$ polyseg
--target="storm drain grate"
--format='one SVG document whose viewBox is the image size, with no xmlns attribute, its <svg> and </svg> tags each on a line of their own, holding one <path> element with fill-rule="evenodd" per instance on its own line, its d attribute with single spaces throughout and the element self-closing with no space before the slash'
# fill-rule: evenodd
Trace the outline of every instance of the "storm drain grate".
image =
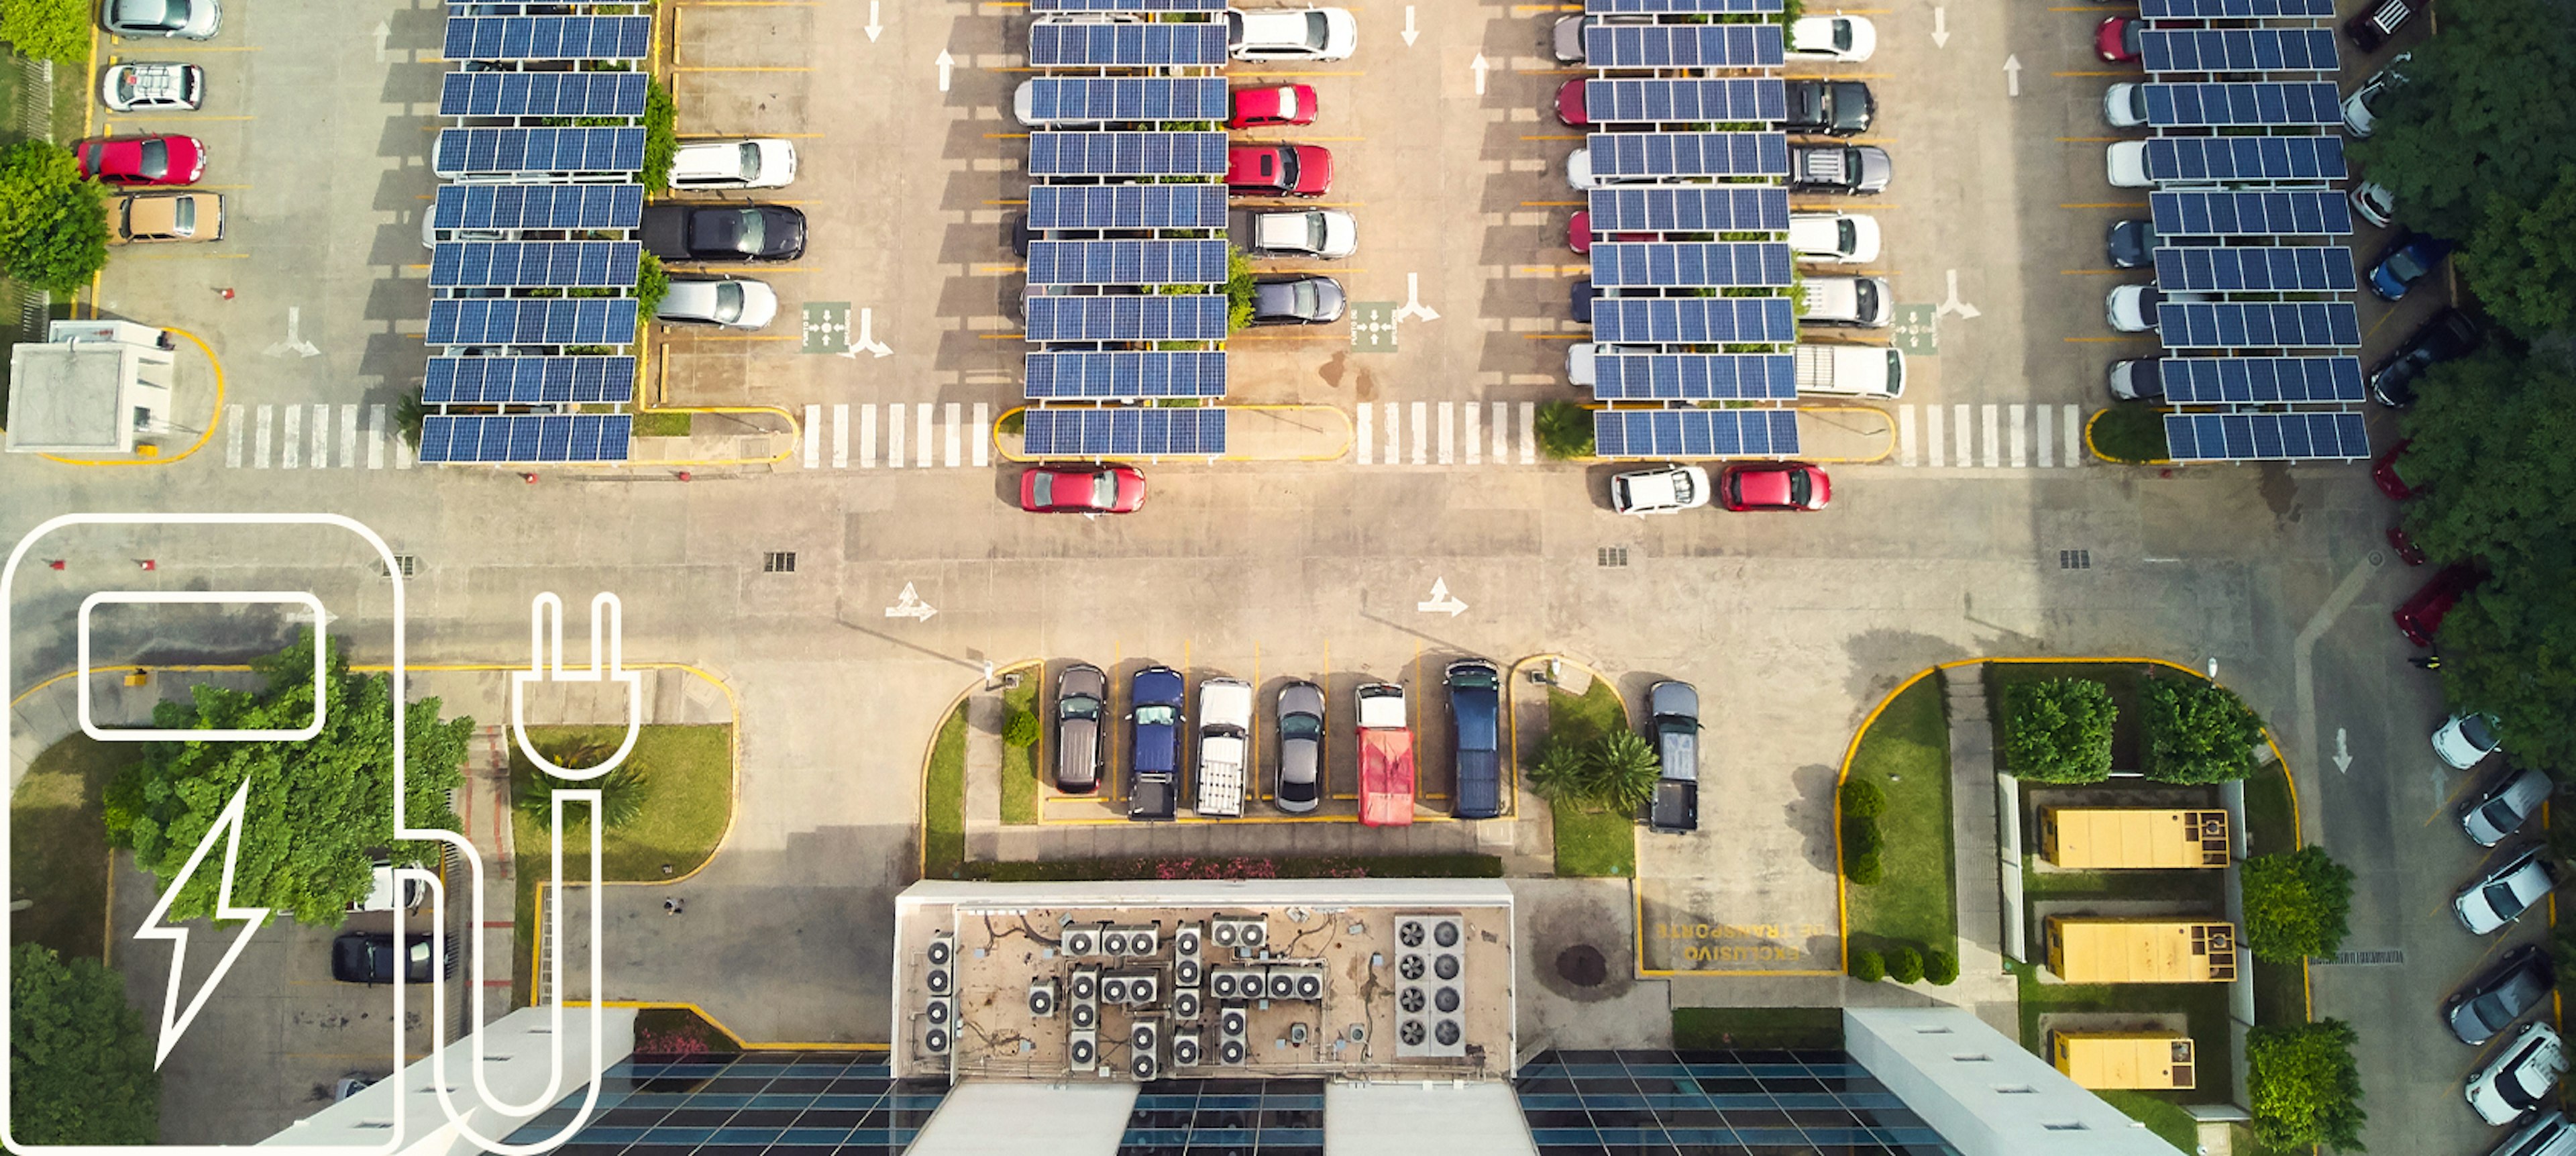
<svg viewBox="0 0 2576 1156">
<path fill-rule="evenodd" d="M 797 556 L 795 552 L 766 552 L 764 556 L 763 573 L 794 573 L 796 569 L 796 560 Z"/>
<path fill-rule="evenodd" d="M 2092 566 L 2089 549 L 2059 550 L 2059 567 L 2064 570 L 2089 570 Z"/>
<path fill-rule="evenodd" d="M 2349 950 L 2341 951 L 2331 958 L 2315 958 L 2312 963 L 2357 966 L 2398 966 L 2406 963 L 2403 949 L 2386 949 L 2382 950 Z"/>
<path fill-rule="evenodd" d="M 1623 568 L 1629 566 L 1629 549 L 1625 547 L 1602 547 L 1597 552 L 1597 565 L 1606 568 Z"/>
<path fill-rule="evenodd" d="M 417 574 L 417 556 L 402 554 L 393 557 L 393 562 L 389 565 L 380 560 L 377 566 L 379 572 L 388 577 L 398 575 L 407 579 Z"/>
</svg>

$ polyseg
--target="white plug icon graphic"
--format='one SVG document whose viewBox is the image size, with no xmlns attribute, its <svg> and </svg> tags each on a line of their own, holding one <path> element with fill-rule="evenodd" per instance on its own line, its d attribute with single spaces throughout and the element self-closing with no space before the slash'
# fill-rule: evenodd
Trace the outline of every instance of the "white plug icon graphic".
<svg viewBox="0 0 2576 1156">
<path fill-rule="evenodd" d="M 641 674 L 622 668 L 622 605 L 615 594 L 602 591 L 591 602 L 591 653 L 589 669 L 567 671 L 564 666 L 563 601 L 552 592 L 543 592 L 532 598 L 530 630 L 530 670 L 513 673 L 511 691 L 512 730 L 520 752 L 536 766 L 563 781 L 587 781 L 603 776 L 622 764 L 631 753 L 639 735 L 643 711 Z M 530 739 L 524 717 L 524 700 L 527 684 L 541 680 L 559 682 L 622 682 L 628 691 L 628 717 L 624 740 L 612 755 L 595 766 L 576 769 L 560 767 L 540 753 Z"/>
</svg>

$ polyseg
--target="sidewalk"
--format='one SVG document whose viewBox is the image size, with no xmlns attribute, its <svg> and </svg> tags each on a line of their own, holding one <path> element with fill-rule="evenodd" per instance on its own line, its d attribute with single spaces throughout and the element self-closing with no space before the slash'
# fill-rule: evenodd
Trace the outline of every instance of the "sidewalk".
<svg viewBox="0 0 2576 1156">
<path fill-rule="evenodd" d="M 1970 1009 L 2009 1038 L 2019 1039 L 2018 979 L 2007 969 L 2002 949 L 2002 900 L 1999 876 L 1998 789 L 1993 727 L 1986 700 L 1982 664 L 1941 670 L 1949 723 L 1954 853 L 1953 876 L 1960 970 L 1958 982 L 1945 988 L 1915 985 L 1923 994 Z"/>
</svg>

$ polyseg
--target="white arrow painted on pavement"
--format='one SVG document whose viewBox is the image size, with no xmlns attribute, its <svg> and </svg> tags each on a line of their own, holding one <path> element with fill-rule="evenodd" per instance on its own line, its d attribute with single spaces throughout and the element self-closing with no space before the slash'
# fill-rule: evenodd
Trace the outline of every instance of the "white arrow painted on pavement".
<svg viewBox="0 0 2576 1156">
<path fill-rule="evenodd" d="M 389 22 L 381 21 L 374 31 L 376 44 L 375 53 L 377 62 L 381 63 L 387 61 L 389 54 L 389 43 L 391 32 Z"/>
<path fill-rule="evenodd" d="M 862 308 L 860 312 L 858 336 L 850 346 L 852 359 L 856 349 L 866 349 L 876 357 L 881 358 L 891 355 L 892 351 L 890 347 L 873 339 L 872 330 L 872 309 Z"/>
<path fill-rule="evenodd" d="M 1944 301 L 1936 308 L 1936 315 L 1954 314 L 1963 319 L 1971 319 L 1980 315 L 1981 311 L 1972 305 L 1965 303 L 1961 300 L 1958 285 L 1958 272 L 1954 269 L 1946 271 L 1947 295 Z"/>
<path fill-rule="evenodd" d="M 1930 37 L 1935 41 L 1936 48 L 1945 47 L 1950 34 L 1946 28 L 1946 8 L 1936 7 L 1934 13 L 1934 29 Z"/>
<path fill-rule="evenodd" d="M 1437 320 L 1440 315 L 1430 308 L 1421 304 L 1419 300 L 1418 273 L 1408 273 L 1408 295 L 1405 304 L 1394 314 L 1399 320 L 1408 318 L 1426 321 Z"/>
<path fill-rule="evenodd" d="M 1473 59 L 1470 66 L 1474 73 L 1475 93 L 1480 96 L 1487 93 L 1487 74 L 1492 65 L 1479 53 Z"/>
<path fill-rule="evenodd" d="M 944 49 L 936 60 L 938 71 L 938 88 L 942 93 L 950 90 L 952 71 L 956 60 Z"/>
<path fill-rule="evenodd" d="M 2348 773 L 2349 767 L 2353 761 L 2348 749 L 2348 736 L 2345 728 L 2338 728 L 2336 735 L 2337 750 L 2333 760 L 2339 772 Z"/>
<path fill-rule="evenodd" d="M 289 311 L 286 340 L 270 345 L 263 351 L 267 356 L 278 357 L 294 353 L 306 358 L 319 356 L 321 351 L 311 342 L 300 338 L 300 307 L 291 307 Z"/>
<path fill-rule="evenodd" d="M 1408 5 L 1405 9 L 1405 26 L 1401 34 L 1405 43 L 1409 46 L 1414 44 L 1418 36 L 1418 31 L 1416 25 L 1416 10 L 1414 5 Z"/>
<path fill-rule="evenodd" d="M 870 0 L 868 22 L 863 27 L 863 31 L 872 43 L 878 40 L 883 30 L 881 19 L 881 0 Z"/>
<path fill-rule="evenodd" d="M 1443 579 L 1436 578 L 1428 600 L 1417 603 L 1418 611 L 1426 613 L 1446 613 L 1454 618 L 1468 608 L 1464 602 L 1452 596 Z"/>
<path fill-rule="evenodd" d="M 913 584 L 907 583 L 902 592 L 897 605 L 886 608 L 885 615 L 889 618 L 910 618 L 925 622 L 937 613 L 936 609 L 920 601 Z"/>
<path fill-rule="evenodd" d="M 2021 68 L 2016 55 L 2008 55 L 2007 61 L 2002 65 L 2008 80 L 2008 96 L 2017 97 L 2020 93 L 2019 76 Z"/>
</svg>

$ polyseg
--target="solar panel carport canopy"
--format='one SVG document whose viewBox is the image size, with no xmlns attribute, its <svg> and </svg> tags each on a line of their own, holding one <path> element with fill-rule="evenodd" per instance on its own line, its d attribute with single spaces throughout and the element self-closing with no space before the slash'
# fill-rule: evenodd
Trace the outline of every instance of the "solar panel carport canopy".
<svg viewBox="0 0 2576 1156">
<path fill-rule="evenodd" d="M 466 298 L 431 300 L 426 341 L 433 346 L 492 345 L 621 345 L 633 343 L 637 322 L 637 303 L 633 298 L 537 299 Z"/>
<path fill-rule="evenodd" d="M 1221 341 L 1227 334 L 1227 298 L 1221 294 L 1166 295 L 1139 294 L 1108 296 L 1031 296 L 1024 298 L 1026 340 L 1033 342 L 1082 342 L 1190 340 Z"/>
<path fill-rule="evenodd" d="M 2148 82 L 2142 86 L 2150 127 L 2312 127 L 2341 125 L 2340 93 L 2332 82 L 2205 82 L 2171 83 Z"/>
<path fill-rule="evenodd" d="M 1091 12 L 1220 12 L 1227 6 L 1227 0 L 1030 0 L 1029 9 L 1034 14 Z"/>
<path fill-rule="evenodd" d="M 2146 141 L 2146 166 L 2149 179 L 2158 183 L 2222 184 L 2240 182 L 2264 182 L 2314 184 L 2343 180 L 2348 174 L 2343 141 L 2339 135 L 2289 136 L 2156 137 Z"/>
<path fill-rule="evenodd" d="M 1800 443 L 1796 411 L 1781 409 L 1690 409 L 1594 411 L 1595 455 L 1604 458 L 1784 458 L 1798 455 Z"/>
<path fill-rule="evenodd" d="M 1785 177 L 1788 173 L 1788 146 L 1785 134 L 1760 132 L 1722 132 L 1688 133 L 1651 132 L 1643 133 L 1591 133 L 1586 140 L 1594 177 L 1606 179 L 1723 176 Z"/>
<path fill-rule="evenodd" d="M 2310 348 L 2348 348 L 2360 345 L 2360 334 L 2355 307 L 2351 302 L 2179 302 L 2168 299 L 2158 303 L 2159 335 L 2166 348 L 2275 349 Z"/>
<path fill-rule="evenodd" d="M 639 127 L 534 127 L 530 128 L 453 128 L 441 130 L 434 148 L 434 170 L 438 176 L 451 178 L 472 174 L 562 173 L 631 174 L 642 170 L 646 131 Z"/>
<path fill-rule="evenodd" d="M 2335 16 L 2334 0 L 2140 0 L 2140 15 L 2150 21 L 2164 19 L 2245 19 L 2298 18 L 2330 20 Z"/>
<path fill-rule="evenodd" d="M 1744 354 L 1636 352 L 1597 347 L 1594 358 L 1594 398 L 1601 401 L 1794 400 L 1795 394 L 1794 358 L 1788 354 Z"/>
<path fill-rule="evenodd" d="M 1727 14 L 1769 14 L 1783 12 L 1784 0 L 1584 0 L 1584 12 L 1597 15 Z"/>
<path fill-rule="evenodd" d="M 1766 242 L 1597 242 L 1590 253 L 1593 283 L 1604 288 L 1695 287 L 1784 287 L 1790 284 L 1790 253 L 1786 243 Z"/>
<path fill-rule="evenodd" d="M 648 78 L 642 72 L 452 72 L 443 77 L 439 116 L 448 117 L 637 117 L 644 113 Z"/>
<path fill-rule="evenodd" d="M 1039 132 L 1030 134 L 1031 157 L 1028 172 L 1031 177 L 1087 176 L 1220 176 L 1226 172 L 1227 135 L 1222 132 Z"/>
<path fill-rule="evenodd" d="M 1672 68 L 1778 68 L 1785 60 L 1784 28 L 1775 22 L 1740 24 L 1619 24 L 1594 22 L 1584 30 L 1585 64 L 1591 69 Z"/>
<path fill-rule="evenodd" d="M 443 55 L 447 60 L 578 60 L 641 59 L 648 53 L 653 17 L 645 15 L 572 16 L 568 15 L 482 17 L 451 15 L 446 20 Z"/>
<path fill-rule="evenodd" d="M 1712 123 L 1778 122 L 1786 117 L 1785 83 L 1776 78 L 1608 79 L 1587 79 L 1584 89 L 1585 119 L 1591 124 L 1707 122 Z"/>
<path fill-rule="evenodd" d="M 1030 113 L 1035 121 L 1114 122 L 1222 121 L 1230 114 L 1226 83 L 1222 77 L 1161 78 L 1153 77 L 1041 77 L 1030 80 Z"/>
<path fill-rule="evenodd" d="M 2351 249 L 2341 247 L 2194 247 L 2165 246 L 2153 252 L 2157 287 L 2170 292 L 2317 292 L 2354 290 L 2357 284 Z"/>
<path fill-rule="evenodd" d="M 639 227 L 644 190 L 636 184 L 478 184 L 444 185 L 437 191 L 433 219 L 435 228 L 451 230 L 621 230 Z"/>
<path fill-rule="evenodd" d="M 2149 198 L 2154 229 L 2160 237 L 2203 236 L 2341 236 L 2353 233 L 2352 207 L 2344 194 L 2332 189 L 2307 190 L 2176 190 L 2152 192 Z"/>
<path fill-rule="evenodd" d="M 1227 281 L 1229 242 L 1220 239 L 1180 240 L 1102 240 L 1032 241 L 1027 259 L 1028 284 L 1104 285 L 1109 286 L 1212 285 Z"/>
<path fill-rule="evenodd" d="M 1784 232 L 1788 226 L 1789 208 L 1787 189 L 1776 186 L 1695 186 L 1632 186 L 1590 189 L 1587 199 L 1591 226 L 1596 233 L 1639 232 Z"/>
<path fill-rule="evenodd" d="M 2323 28 L 2147 29 L 2140 36 L 2141 59 L 2146 72 L 2233 73 L 2334 72 L 2339 66 L 2333 31 Z"/>
<path fill-rule="evenodd" d="M 2370 456 L 2363 415 L 2352 412 L 2266 412 L 2218 414 L 2169 413 L 2164 420 L 2169 459 L 2177 461 L 2362 460 Z"/>
<path fill-rule="evenodd" d="M 1077 408 L 1058 409 L 1032 408 L 1023 412 L 1022 453 L 1034 457 L 1085 457 L 1220 456 L 1226 452 L 1227 411 L 1221 408 L 1120 407 L 1109 409 Z"/>
<path fill-rule="evenodd" d="M 1042 22 L 1032 24 L 1029 63 L 1033 67 L 1154 67 L 1223 65 L 1229 58 L 1225 27 L 1221 22 L 1165 23 L 1062 24 Z"/>
<path fill-rule="evenodd" d="M 433 357 L 428 363 L 422 398 L 428 404 L 507 404 L 624 403 L 632 401 L 637 359 L 625 356 L 502 356 L 494 357 Z"/>
<path fill-rule="evenodd" d="M 1025 356 L 1024 396 L 1031 399 L 1181 397 L 1222 397 L 1226 387 L 1226 360 L 1223 351 L 1111 351 L 1031 352 Z"/>
<path fill-rule="evenodd" d="M 2364 400 L 2364 382 L 2359 360 L 2351 356 L 2315 357 L 2167 357 L 2156 363 L 2168 405 L 2257 405 L 2311 403 L 2356 403 Z"/>
<path fill-rule="evenodd" d="M 1228 192 L 1221 184 L 1032 185 L 1029 190 L 1029 227 L 1036 230 L 1221 229 L 1227 225 Z"/>
<path fill-rule="evenodd" d="M 629 459 L 633 418 L 625 414 L 591 415 L 431 415 L 424 418 L 419 460 L 436 463 L 526 464 L 617 462 Z"/>
<path fill-rule="evenodd" d="M 631 241 L 549 241 L 545 242 L 441 242 L 433 249 L 429 282 L 432 288 L 471 287 L 550 287 L 631 288 L 636 282 L 642 245 Z"/>
</svg>

